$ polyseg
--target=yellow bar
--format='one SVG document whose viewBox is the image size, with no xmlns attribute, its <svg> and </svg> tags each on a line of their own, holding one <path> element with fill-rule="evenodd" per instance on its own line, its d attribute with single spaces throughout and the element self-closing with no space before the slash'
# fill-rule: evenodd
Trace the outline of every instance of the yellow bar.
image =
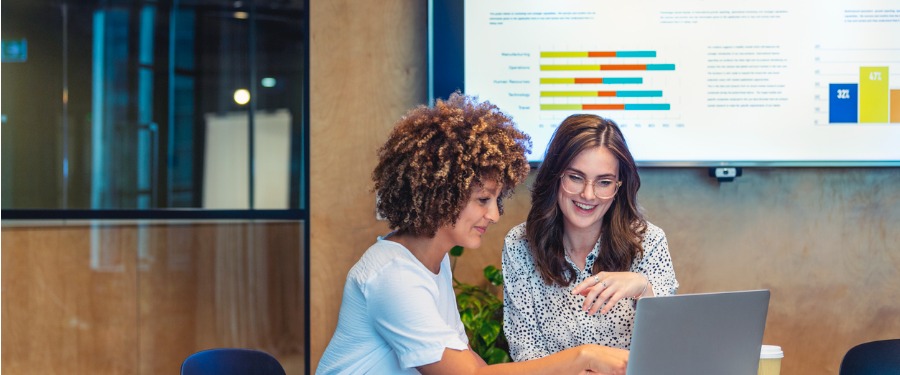
<svg viewBox="0 0 900 375">
<path fill-rule="evenodd" d="M 595 64 L 593 65 L 541 65 L 539 70 L 546 71 L 552 71 L 575 70 L 600 70 L 600 64 Z"/>
<path fill-rule="evenodd" d="M 541 104 L 540 107 L 541 110 L 582 110 L 582 104 Z"/>
<path fill-rule="evenodd" d="M 540 81 L 541 84 L 573 84 L 575 83 L 575 79 L 573 78 L 541 78 Z"/>
<path fill-rule="evenodd" d="M 900 123 L 900 89 L 891 89 L 890 92 L 890 123 Z"/>
<path fill-rule="evenodd" d="M 543 57 L 550 58 L 574 57 L 589 57 L 588 52 L 555 52 L 547 51 L 540 53 L 540 57 L 545 58 Z"/>
<path fill-rule="evenodd" d="M 598 95 L 597 91 L 541 91 L 540 94 L 541 97 L 597 97 Z"/>
<path fill-rule="evenodd" d="M 889 97 L 888 67 L 861 67 L 859 81 L 859 115 L 860 123 L 888 123 Z"/>
</svg>

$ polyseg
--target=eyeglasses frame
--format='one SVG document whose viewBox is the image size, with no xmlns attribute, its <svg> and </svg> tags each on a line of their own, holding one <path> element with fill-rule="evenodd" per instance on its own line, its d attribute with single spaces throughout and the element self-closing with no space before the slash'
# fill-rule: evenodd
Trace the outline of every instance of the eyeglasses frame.
<svg viewBox="0 0 900 375">
<path fill-rule="evenodd" d="M 579 194 L 583 193 L 585 188 L 590 184 L 592 186 L 593 194 L 596 198 L 601 199 L 609 199 L 615 197 L 618 191 L 622 184 L 622 180 L 613 180 L 616 182 L 616 186 L 615 190 L 611 196 L 605 197 L 601 197 L 596 194 L 598 190 L 594 185 L 594 183 L 599 181 L 608 180 L 613 181 L 612 179 L 608 178 L 589 179 L 585 177 L 578 173 L 570 171 L 566 171 L 561 173 L 559 177 L 561 180 L 565 177 L 568 175 L 575 175 L 583 178 L 585 182 L 582 187 L 581 191 L 575 192 L 568 191 L 565 187 L 565 182 L 561 181 L 561 189 L 566 192 L 570 194 Z"/>
</svg>

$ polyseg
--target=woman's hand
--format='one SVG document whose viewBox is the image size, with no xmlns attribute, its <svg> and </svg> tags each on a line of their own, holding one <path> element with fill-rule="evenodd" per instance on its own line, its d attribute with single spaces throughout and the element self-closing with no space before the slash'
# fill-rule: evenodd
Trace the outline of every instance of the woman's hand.
<svg viewBox="0 0 900 375">
<path fill-rule="evenodd" d="M 535 374 L 540 375 L 579 374 L 624 375 L 628 361 L 628 351 L 621 349 L 592 344 L 587 344 L 571 348 L 536 359 L 519 362 L 514 362 L 491 365 L 487 365 L 472 350 L 458 350 L 445 348 L 442 358 L 437 362 L 418 367 L 419 372 L 426 375 L 497 374 Z"/>
<path fill-rule="evenodd" d="M 631 272 L 601 272 L 580 283 L 571 291 L 573 295 L 579 294 L 585 296 L 582 309 L 592 315 L 598 312 L 604 314 L 610 311 L 621 298 L 636 298 L 646 295 L 647 290 L 652 290 L 648 279 L 642 274 Z"/>
<path fill-rule="evenodd" d="M 582 372 L 582 374 L 624 375 L 625 374 L 628 361 L 629 351 L 622 349 L 596 345 L 584 345 L 582 355 L 588 357 L 589 368 Z"/>
</svg>

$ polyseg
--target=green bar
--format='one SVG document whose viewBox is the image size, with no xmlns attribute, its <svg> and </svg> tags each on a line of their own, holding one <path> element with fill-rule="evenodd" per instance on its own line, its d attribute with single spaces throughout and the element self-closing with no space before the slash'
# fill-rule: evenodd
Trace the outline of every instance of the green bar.
<svg viewBox="0 0 900 375">
<path fill-rule="evenodd" d="M 553 71 L 574 70 L 600 70 L 600 65 L 541 65 L 539 70 L 546 71 Z"/>
<path fill-rule="evenodd" d="M 545 58 L 543 57 L 550 58 L 574 57 L 588 57 L 588 52 L 574 52 L 568 51 L 570 52 L 541 52 L 540 57 Z"/>
<path fill-rule="evenodd" d="M 541 91 L 540 96 L 543 97 L 598 97 L 597 91 Z"/>
<path fill-rule="evenodd" d="M 582 110 L 582 104 L 541 104 L 540 109 L 543 110 Z"/>
<path fill-rule="evenodd" d="M 541 84 L 573 84 L 575 83 L 575 79 L 573 78 L 541 78 L 540 81 Z"/>
</svg>

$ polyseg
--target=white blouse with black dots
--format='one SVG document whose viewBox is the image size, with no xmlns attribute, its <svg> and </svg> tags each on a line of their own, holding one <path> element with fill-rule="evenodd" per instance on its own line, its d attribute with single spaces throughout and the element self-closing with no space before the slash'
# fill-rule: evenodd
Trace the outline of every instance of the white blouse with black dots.
<svg viewBox="0 0 900 375">
<path fill-rule="evenodd" d="M 566 256 L 577 277 L 575 282 L 567 287 L 545 284 L 536 268 L 525 238 L 525 224 L 523 223 L 510 230 L 505 239 L 502 257 L 502 269 L 504 277 L 504 333 L 509 343 L 511 357 L 516 361 L 535 359 L 576 346 L 589 343 L 626 349 L 630 347 L 633 320 L 635 313 L 635 298 L 623 298 L 606 314 L 587 315 L 582 309 L 583 296 L 570 294 L 574 286 L 592 276 L 592 267 L 599 251 L 599 240 L 587 257 L 585 269 L 581 270 Z M 643 274 L 650 280 L 654 296 L 675 295 L 679 286 L 676 279 L 665 235 L 662 229 L 649 223 L 642 242 L 644 254 L 633 262 L 631 271 Z"/>
</svg>

